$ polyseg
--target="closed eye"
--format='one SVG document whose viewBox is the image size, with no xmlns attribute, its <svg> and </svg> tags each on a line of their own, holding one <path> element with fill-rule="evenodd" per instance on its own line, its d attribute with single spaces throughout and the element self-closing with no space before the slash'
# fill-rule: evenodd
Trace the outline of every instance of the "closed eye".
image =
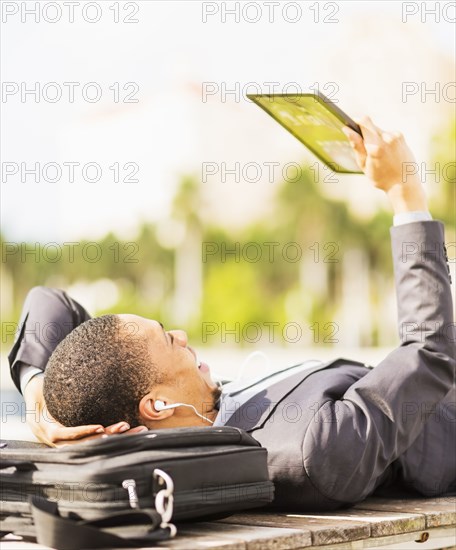
<svg viewBox="0 0 456 550">
<path fill-rule="evenodd" d="M 171 334 L 165 331 L 164 326 L 161 322 L 159 323 L 161 327 L 166 340 L 168 343 L 168 337 L 172 347 L 174 344 L 174 336 Z"/>
</svg>

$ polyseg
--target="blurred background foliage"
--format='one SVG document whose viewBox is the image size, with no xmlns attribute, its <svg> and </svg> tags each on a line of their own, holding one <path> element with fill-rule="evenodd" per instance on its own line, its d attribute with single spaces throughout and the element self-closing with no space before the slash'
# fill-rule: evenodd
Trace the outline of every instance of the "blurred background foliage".
<svg viewBox="0 0 456 550">
<path fill-rule="evenodd" d="M 353 216 L 345 202 L 326 197 L 309 167 L 303 167 L 299 181 L 284 181 L 277 186 L 273 213 L 262 220 L 233 232 L 218 226 L 205 224 L 198 214 L 205 189 L 197 177 L 183 177 L 174 200 L 172 218 L 167 226 L 160 229 L 152 223 L 140 226 L 136 239 L 125 241 L 112 232 L 97 242 L 101 251 L 99 261 L 85 261 L 78 252 L 91 242 L 82 240 L 75 250 L 74 261 L 70 261 L 68 249 L 64 247 L 61 259 L 54 262 L 52 250 L 42 254 L 45 243 L 19 243 L 29 252 L 24 262 L 17 243 L 8 243 L 7 235 L 2 235 L 2 285 L 8 302 L 2 306 L 2 347 L 5 352 L 12 345 L 13 335 L 11 324 L 18 321 L 21 304 L 28 290 L 37 284 L 63 288 L 82 302 L 94 314 L 130 312 L 162 321 L 167 328 L 185 328 L 194 343 L 212 345 L 220 343 L 221 333 L 212 339 L 204 336 L 203 323 L 225 324 L 227 331 L 239 325 L 243 344 L 242 328 L 249 324 L 301 322 L 307 327 L 347 321 L 351 329 L 345 335 L 346 343 L 359 346 L 392 345 L 394 337 L 394 311 L 385 317 L 385 309 L 394 299 L 389 234 L 391 213 L 382 209 L 366 221 Z M 445 222 L 447 242 L 455 243 L 455 171 L 456 127 L 454 123 L 436 136 L 432 143 L 434 161 L 450 167 L 438 184 L 438 193 L 431 189 L 431 207 L 434 217 Z M 308 330 L 304 337 L 304 344 L 333 345 L 331 338 L 315 337 L 315 330 Z M 285 251 L 287 243 L 298 243 L 303 255 L 295 262 L 296 245 Z M 363 287 L 360 269 L 364 271 L 367 285 Z M 355 315 L 362 319 L 357 323 L 349 321 Z M 184 238 L 173 238 L 180 232 Z"/>
</svg>

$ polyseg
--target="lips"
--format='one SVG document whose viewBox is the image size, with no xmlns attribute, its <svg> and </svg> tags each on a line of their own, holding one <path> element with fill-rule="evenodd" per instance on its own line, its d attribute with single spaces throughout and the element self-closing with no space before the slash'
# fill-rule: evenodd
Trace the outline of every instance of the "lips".
<svg viewBox="0 0 456 550">
<path fill-rule="evenodd" d="M 208 373 L 210 369 L 209 370 L 209 366 L 205 363 L 200 361 L 199 366 L 198 364 L 198 368 L 201 372 L 205 373 Z"/>
<path fill-rule="evenodd" d="M 205 363 L 201 361 L 198 359 L 195 351 L 192 347 L 188 346 L 187 347 L 187 348 L 192 354 L 194 356 L 197 368 L 203 373 L 208 373 L 210 370 L 209 366 Z"/>
</svg>

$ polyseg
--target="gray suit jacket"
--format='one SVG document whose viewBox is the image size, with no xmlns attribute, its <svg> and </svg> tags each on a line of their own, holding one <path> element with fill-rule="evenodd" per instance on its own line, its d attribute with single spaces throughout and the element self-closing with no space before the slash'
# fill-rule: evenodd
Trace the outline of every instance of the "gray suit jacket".
<svg viewBox="0 0 456 550">
<path fill-rule="evenodd" d="M 400 345 L 373 369 L 352 361 L 341 359 L 328 363 L 309 373 L 299 373 L 273 385 L 249 400 L 228 420 L 227 424 L 240 427 L 251 433 L 268 450 L 270 475 L 276 486 L 276 495 L 273 506 L 277 508 L 314 511 L 334 509 L 361 501 L 380 487 L 401 484 L 426 496 L 434 496 L 456 489 L 456 433 L 455 352 L 456 332 L 453 320 L 449 272 L 442 223 L 428 220 L 391 228 L 392 247 L 397 295 Z"/>
</svg>

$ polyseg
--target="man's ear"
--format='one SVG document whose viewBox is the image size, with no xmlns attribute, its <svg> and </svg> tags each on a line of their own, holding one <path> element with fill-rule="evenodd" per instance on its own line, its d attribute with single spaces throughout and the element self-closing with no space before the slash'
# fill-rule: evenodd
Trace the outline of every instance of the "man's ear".
<svg viewBox="0 0 456 550">
<path fill-rule="evenodd" d="M 164 402 L 168 402 L 168 399 L 166 397 L 153 395 L 154 394 L 150 393 L 144 396 L 141 400 L 139 404 L 139 411 L 140 419 L 145 422 L 158 421 L 168 418 L 174 414 L 174 409 L 170 409 L 159 411 L 155 410 L 155 401 L 159 400 Z"/>
</svg>

